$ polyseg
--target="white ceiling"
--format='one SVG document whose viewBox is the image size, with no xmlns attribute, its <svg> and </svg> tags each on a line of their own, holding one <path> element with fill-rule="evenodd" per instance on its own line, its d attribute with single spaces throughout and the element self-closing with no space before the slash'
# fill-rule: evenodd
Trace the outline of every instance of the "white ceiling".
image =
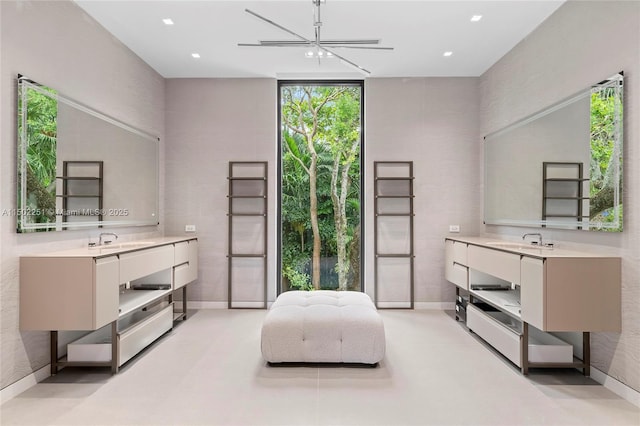
<svg viewBox="0 0 640 426">
<path fill-rule="evenodd" d="M 279 40 L 295 38 L 245 12 L 247 8 L 309 39 L 314 39 L 313 14 L 314 7 L 311 0 L 267 1 L 156 1 L 76 0 L 77 4 L 165 78 L 246 77 L 305 78 L 339 78 L 364 77 L 336 58 L 318 60 L 304 58 L 304 47 L 239 47 L 236 43 L 255 43 L 259 40 Z M 370 71 L 372 77 L 463 76 L 479 76 L 523 39 L 562 4 L 564 0 L 502 1 L 381 1 L 327 0 L 321 7 L 322 39 L 379 38 L 382 45 L 394 47 L 394 51 L 340 49 L 336 52 Z M 170 18 L 175 22 L 171 27 L 162 23 L 163 18 Z M 472 15 L 483 15 L 479 22 L 470 22 Z M 200 59 L 191 58 L 194 51 L 201 55 Z M 454 53 L 448 57 L 442 56 L 446 50 Z"/>
</svg>

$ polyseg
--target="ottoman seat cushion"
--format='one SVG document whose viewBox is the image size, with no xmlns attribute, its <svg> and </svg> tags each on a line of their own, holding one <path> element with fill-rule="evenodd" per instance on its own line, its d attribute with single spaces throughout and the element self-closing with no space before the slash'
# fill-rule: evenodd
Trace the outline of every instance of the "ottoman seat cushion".
<svg viewBox="0 0 640 426">
<path fill-rule="evenodd" d="M 383 322 L 369 296 L 362 292 L 318 290 L 320 291 L 291 291 L 281 294 L 274 303 L 265 317 L 262 329 L 261 349 L 264 359 L 271 363 L 305 362 L 310 363 L 352 363 L 375 364 L 383 359 L 385 351 L 385 338 Z"/>
</svg>

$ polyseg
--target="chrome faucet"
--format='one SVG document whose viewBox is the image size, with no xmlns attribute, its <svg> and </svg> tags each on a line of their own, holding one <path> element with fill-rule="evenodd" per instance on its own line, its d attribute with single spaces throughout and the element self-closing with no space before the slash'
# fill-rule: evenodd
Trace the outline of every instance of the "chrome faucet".
<svg viewBox="0 0 640 426">
<path fill-rule="evenodd" d="M 111 232 L 107 233 L 102 233 L 99 235 L 99 239 L 98 246 L 102 246 L 103 244 L 107 245 L 105 244 L 110 244 L 113 240 L 104 241 L 104 243 L 103 242 L 103 237 L 106 236 L 111 236 L 115 237 L 116 241 L 118 239 L 118 235 L 114 233 L 109 233 Z"/>
<path fill-rule="evenodd" d="M 544 245 L 543 244 L 542 239 L 542 234 L 540 233 L 525 233 L 522 237 L 522 238 L 524 241 L 527 236 L 536 236 L 538 237 L 538 241 L 532 241 L 532 244 L 536 244 L 540 246 Z"/>
</svg>

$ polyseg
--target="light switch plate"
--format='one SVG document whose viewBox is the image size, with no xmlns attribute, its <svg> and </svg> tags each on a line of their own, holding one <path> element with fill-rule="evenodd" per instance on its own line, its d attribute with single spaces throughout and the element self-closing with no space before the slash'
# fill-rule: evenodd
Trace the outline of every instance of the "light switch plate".
<svg viewBox="0 0 640 426">
<path fill-rule="evenodd" d="M 460 231 L 460 226 L 458 225 L 449 225 L 449 232 L 454 233 L 459 233 Z"/>
<path fill-rule="evenodd" d="M 185 225 L 185 232 L 196 232 L 196 226 L 194 225 Z"/>
</svg>

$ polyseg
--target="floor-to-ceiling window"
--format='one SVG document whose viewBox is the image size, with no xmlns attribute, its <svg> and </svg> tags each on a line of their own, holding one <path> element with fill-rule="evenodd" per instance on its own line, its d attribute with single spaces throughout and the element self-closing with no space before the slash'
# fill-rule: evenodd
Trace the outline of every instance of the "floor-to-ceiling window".
<svg viewBox="0 0 640 426">
<path fill-rule="evenodd" d="M 363 81 L 314 82 L 310 81 L 280 81 L 279 86 L 279 177 L 279 291 L 324 289 L 341 290 L 362 290 L 362 239 L 363 231 L 361 222 L 363 178 Z"/>
</svg>

